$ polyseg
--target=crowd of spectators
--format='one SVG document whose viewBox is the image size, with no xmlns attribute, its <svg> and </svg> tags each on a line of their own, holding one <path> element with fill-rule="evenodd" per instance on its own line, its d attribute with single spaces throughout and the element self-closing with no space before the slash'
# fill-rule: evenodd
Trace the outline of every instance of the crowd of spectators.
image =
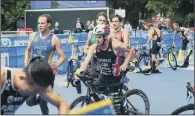
<svg viewBox="0 0 195 116">
<path fill-rule="evenodd" d="M 170 25 L 168 21 L 164 19 L 160 19 L 156 21 L 158 22 L 153 23 L 149 22 L 146 21 L 148 20 L 143 21 L 145 20 L 139 21 L 139 23 L 137 27 L 136 30 L 148 30 L 150 26 L 150 24 L 152 24 L 156 27 L 160 29 L 161 31 L 166 30 L 172 30 L 172 26 L 171 28 Z M 75 23 L 74 28 L 72 31 L 74 33 L 78 33 L 87 32 L 87 33 L 92 30 L 93 30 L 96 25 L 96 24 L 95 20 L 91 20 L 90 22 L 90 20 L 86 21 L 86 24 L 84 25 L 80 18 L 77 18 Z M 123 20 L 121 24 L 121 27 L 128 30 L 130 32 L 132 32 L 134 29 L 133 30 L 132 26 L 128 20 Z M 55 28 L 53 30 L 54 33 L 57 34 L 63 34 L 63 30 L 59 28 L 59 22 L 56 22 L 55 24 Z M 107 24 L 107 26 L 112 26 L 112 22 L 108 19 Z"/>
</svg>

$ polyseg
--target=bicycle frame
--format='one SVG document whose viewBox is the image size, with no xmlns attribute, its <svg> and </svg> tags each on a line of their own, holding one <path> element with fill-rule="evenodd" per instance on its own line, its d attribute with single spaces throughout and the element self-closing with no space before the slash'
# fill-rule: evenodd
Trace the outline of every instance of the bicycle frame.
<svg viewBox="0 0 195 116">
<path fill-rule="evenodd" d="M 174 47 L 172 46 L 173 45 L 164 47 L 160 48 L 162 49 L 161 53 L 159 50 L 159 54 L 158 52 L 160 58 L 165 58 L 165 55 L 167 55 L 172 52 L 173 52 Z M 164 60 L 162 61 L 158 60 L 160 65 L 161 64 L 165 61 Z M 165 49 L 166 47 L 166 51 Z"/>
<path fill-rule="evenodd" d="M 123 102 L 125 99 L 125 101 L 127 100 L 123 97 L 121 97 L 116 103 L 115 99 L 118 99 L 119 95 L 123 95 L 122 96 L 125 94 L 121 91 L 123 90 L 127 91 L 128 89 L 128 88 L 125 84 L 124 80 L 126 77 L 126 75 L 127 71 L 123 72 L 121 72 L 121 81 L 119 83 L 115 83 L 107 84 L 96 85 L 94 89 L 94 87 L 92 84 L 92 79 L 88 78 L 85 73 L 85 76 L 79 76 L 84 85 L 87 87 L 87 94 L 84 96 L 87 96 L 88 100 L 87 99 L 87 104 L 90 103 L 91 99 L 92 100 L 91 98 L 94 98 L 92 99 L 96 102 L 100 100 L 99 95 L 98 97 L 98 93 L 95 89 L 101 87 L 105 87 L 105 90 L 104 88 L 103 92 L 108 91 L 109 91 L 109 87 L 113 87 L 114 85 L 114 87 L 119 86 L 119 88 L 117 92 L 111 93 L 113 92 L 107 92 L 109 93 L 105 96 L 108 96 L 108 99 L 112 99 L 114 103 L 121 104 L 121 107 L 119 108 L 123 107 L 121 108 L 125 108 L 125 104 L 128 102 Z M 124 90 L 124 86 L 126 87 Z M 119 111 L 121 110 L 119 109 L 118 109 Z M 130 105 L 132 105 L 131 103 Z"/>
<path fill-rule="evenodd" d="M 110 87 L 116 86 L 120 86 L 119 87 L 117 92 L 109 92 L 107 95 L 106 93 L 107 97 L 106 99 L 111 99 L 113 101 L 113 105 L 117 114 L 124 114 L 129 113 L 142 115 L 144 115 L 142 114 L 147 115 L 138 111 L 136 111 L 136 108 L 130 103 L 131 102 L 127 100 L 126 96 L 123 96 L 126 94 L 121 91 L 124 89 L 123 86 L 125 84 L 122 80 L 126 77 L 126 74 L 128 70 L 126 71 L 121 73 L 121 75 L 122 77 L 120 82 L 115 84 L 103 84 L 96 86 L 95 85 L 95 89 L 97 87 L 103 87 L 107 88 L 104 90 L 106 90 Z M 82 103 L 81 108 L 84 104 L 85 103 L 90 104 L 92 102 L 96 102 L 101 100 L 98 95 L 98 94 L 94 88 L 94 86 L 92 84 L 92 79 L 88 78 L 89 77 L 87 73 L 84 77 L 84 74 L 83 76 L 79 76 L 81 80 L 84 84 L 86 87 L 87 85 L 87 94 L 84 96 L 86 97 L 85 101 L 81 102 Z M 131 108 L 127 106 L 127 104 L 128 102 L 133 109 L 128 109 Z M 129 89 L 125 90 L 126 91 Z"/>
</svg>

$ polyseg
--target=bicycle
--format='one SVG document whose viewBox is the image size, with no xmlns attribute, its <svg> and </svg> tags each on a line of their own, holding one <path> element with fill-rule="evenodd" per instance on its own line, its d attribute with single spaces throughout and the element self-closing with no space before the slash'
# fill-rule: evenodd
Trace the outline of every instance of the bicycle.
<svg viewBox="0 0 195 116">
<path fill-rule="evenodd" d="M 83 48 L 79 48 L 79 44 L 76 44 L 75 43 L 73 40 L 72 45 L 72 52 L 71 56 L 68 61 L 67 72 L 67 83 L 68 81 L 67 87 L 67 89 L 74 79 L 74 74 L 77 68 L 80 67 L 81 63 L 84 59 L 84 57 L 83 59 L 84 55 Z M 75 49 L 75 45 L 76 45 L 76 51 Z M 79 91 L 78 89 L 77 87 L 77 91 Z"/>
<path fill-rule="evenodd" d="M 182 106 L 177 109 L 170 114 L 173 115 L 178 115 L 186 111 L 192 111 L 190 110 L 194 111 L 194 115 L 195 114 L 194 107 L 194 103 L 192 104 L 191 102 L 190 104 Z M 191 82 L 188 82 L 186 87 L 187 89 L 187 99 L 189 96 L 189 101 L 192 97 L 192 95 L 190 95 L 190 93 L 193 94 L 193 98 L 195 96 L 195 92 L 194 87 L 189 83 Z"/>
<path fill-rule="evenodd" d="M 150 49 L 147 49 L 146 46 L 141 46 L 140 53 L 138 60 L 138 67 L 141 73 L 143 73 L 145 75 L 150 75 L 151 73 L 152 64 L 152 60 L 150 52 Z M 142 65 L 143 62 L 143 67 Z"/>
<path fill-rule="evenodd" d="M 159 53 L 159 57 L 163 59 L 159 59 L 158 62 L 159 60 L 159 65 L 163 63 L 165 58 L 167 57 L 168 59 L 169 64 L 172 69 L 175 70 L 176 70 L 178 66 L 177 65 L 177 60 L 175 54 L 173 53 L 173 49 L 176 48 L 172 45 L 164 47 L 160 48 L 163 50 L 161 51 L 163 52 Z"/>
<path fill-rule="evenodd" d="M 152 71 L 153 66 L 154 68 L 151 54 L 151 49 L 146 49 L 146 46 L 142 46 L 140 55 L 138 61 L 138 66 L 141 72 L 145 75 L 150 75 Z M 161 54 L 160 52 L 158 53 L 159 57 L 157 60 L 158 60 L 158 65 L 162 64 L 163 63 L 165 58 L 168 57 L 168 61 L 170 66 L 173 70 L 176 70 L 177 68 L 177 60 L 174 53 L 173 52 L 174 46 L 170 45 L 172 46 L 161 47 L 163 48 L 161 48 L 162 50 Z M 144 71 L 145 67 L 149 67 L 147 69 L 149 70 L 145 70 Z M 143 65 L 140 63 L 144 63 Z"/>
<path fill-rule="evenodd" d="M 129 82 L 127 80 L 126 74 L 128 70 L 124 71 L 120 71 L 122 72 L 120 73 L 122 77 L 120 82 L 116 83 L 105 84 L 97 85 L 93 85 L 93 80 L 91 76 L 90 77 L 89 72 L 82 73 L 79 75 L 78 76 L 83 83 L 87 88 L 87 93 L 85 96 L 81 96 L 76 99 L 71 103 L 70 108 L 71 109 L 75 108 L 80 102 L 82 108 L 84 104 L 88 105 L 88 104 L 102 100 L 102 97 L 100 96 L 107 96 L 106 100 L 107 99 L 111 99 L 113 101 L 113 105 L 115 110 L 117 114 L 149 114 L 150 112 L 150 105 L 149 100 L 147 96 L 142 90 L 136 89 L 128 90 L 129 88 L 124 84 Z M 133 95 L 137 95 L 140 96 L 143 100 L 144 101 L 145 109 L 144 113 L 139 111 L 138 110 L 127 98 Z M 110 88 L 112 90 L 113 88 L 111 87 L 118 87 L 117 91 L 115 92 L 109 92 Z M 103 90 L 101 91 L 97 90 L 102 87 L 106 89 Z M 124 90 L 125 92 L 121 91 Z"/>
</svg>

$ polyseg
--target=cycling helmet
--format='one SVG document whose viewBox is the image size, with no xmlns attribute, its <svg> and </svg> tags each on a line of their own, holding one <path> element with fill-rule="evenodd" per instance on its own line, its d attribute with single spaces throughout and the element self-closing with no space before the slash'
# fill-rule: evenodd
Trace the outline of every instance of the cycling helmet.
<svg viewBox="0 0 195 116">
<path fill-rule="evenodd" d="M 100 24 L 98 25 L 94 28 L 93 33 L 95 35 L 104 35 L 105 36 L 110 34 L 110 28 L 108 27 L 104 24 Z"/>
</svg>

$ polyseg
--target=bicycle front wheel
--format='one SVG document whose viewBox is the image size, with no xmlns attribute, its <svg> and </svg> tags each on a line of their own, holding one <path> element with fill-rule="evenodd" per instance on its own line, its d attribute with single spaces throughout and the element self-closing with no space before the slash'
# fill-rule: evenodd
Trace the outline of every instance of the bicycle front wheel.
<svg viewBox="0 0 195 116">
<path fill-rule="evenodd" d="M 140 72 L 144 74 L 145 75 L 150 75 L 152 70 L 152 60 L 150 56 L 142 56 L 142 54 L 139 58 L 138 62 L 138 66 L 140 70 Z"/>
<path fill-rule="evenodd" d="M 170 52 L 168 55 L 168 60 L 170 67 L 174 70 L 178 69 L 177 68 L 177 61 L 176 57 L 173 52 Z"/>
<path fill-rule="evenodd" d="M 72 102 L 70 106 L 71 111 L 73 109 L 78 109 L 82 107 L 84 107 L 84 103 L 86 107 L 87 104 L 88 106 L 89 102 L 89 98 L 86 96 L 81 96 L 79 97 Z M 79 106 L 79 104 L 80 104 L 80 105 Z"/>
<path fill-rule="evenodd" d="M 138 115 L 136 114 L 140 115 L 143 114 L 148 115 L 150 112 L 150 103 L 148 97 L 142 90 L 137 89 L 133 89 L 129 91 L 127 91 L 124 95 L 125 100 L 126 98 L 125 108 L 127 112 L 127 114 L 134 114 Z M 139 108 L 137 107 L 142 105 L 140 104 L 143 104 L 144 102 L 144 108 L 142 107 L 143 108 L 139 107 Z M 136 97 L 136 95 L 138 96 L 140 97 Z M 139 99 L 141 98 L 142 100 Z"/>
<path fill-rule="evenodd" d="M 187 111 L 192 111 L 194 115 L 194 104 L 189 104 L 184 106 L 183 106 L 177 109 L 173 112 L 172 111 L 171 115 L 178 115 L 183 113 Z"/>
</svg>

